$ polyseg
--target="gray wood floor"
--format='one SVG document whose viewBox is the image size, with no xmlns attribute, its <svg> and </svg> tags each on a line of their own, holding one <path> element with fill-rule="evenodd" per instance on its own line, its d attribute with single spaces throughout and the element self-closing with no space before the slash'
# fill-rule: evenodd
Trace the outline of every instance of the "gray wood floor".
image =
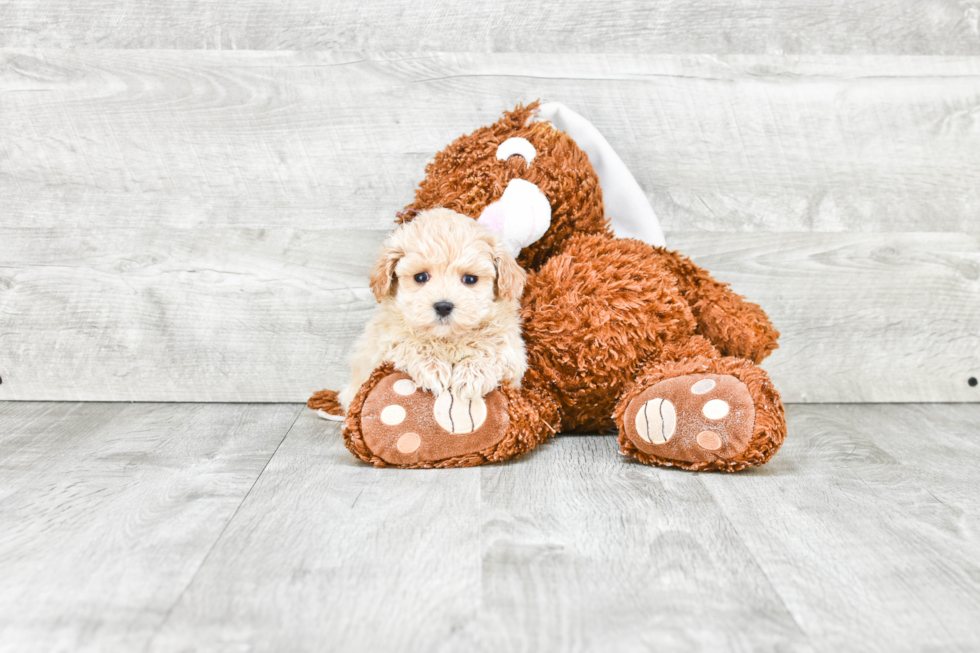
<svg viewBox="0 0 980 653">
<path fill-rule="evenodd" d="M 344 449 L 336 427 L 297 405 L 26 403 L 0 403 L 0 650 L 5 651 L 605 651 L 688 650 L 725 651 L 974 651 L 980 648 L 980 470 L 980 405 L 792 405 L 787 408 L 791 438 L 769 466 L 737 475 L 698 475 L 647 467 L 622 459 L 612 437 L 559 437 L 518 462 L 472 469 L 437 471 L 377 470 L 357 462 Z"/>
</svg>

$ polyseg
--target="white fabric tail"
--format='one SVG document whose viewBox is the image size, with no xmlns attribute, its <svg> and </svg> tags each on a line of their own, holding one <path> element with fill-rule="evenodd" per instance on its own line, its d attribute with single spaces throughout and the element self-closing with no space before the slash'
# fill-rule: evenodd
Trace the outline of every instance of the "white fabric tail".
<svg viewBox="0 0 980 653">
<path fill-rule="evenodd" d="M 614 233 L 617 237 L 637 239 L 658 246 L 665 246 L 665 238 L 656 215 L 645 194 L 620 158 L 599 131 L 586 119 L 560 103 L 553 102 L 540 105 L 534 120 L 551 122 L 555 127 L 567 133 L 587 155 L 599 178 L 604 200 L 605 214 L 609 219 Z"/>
</svg>

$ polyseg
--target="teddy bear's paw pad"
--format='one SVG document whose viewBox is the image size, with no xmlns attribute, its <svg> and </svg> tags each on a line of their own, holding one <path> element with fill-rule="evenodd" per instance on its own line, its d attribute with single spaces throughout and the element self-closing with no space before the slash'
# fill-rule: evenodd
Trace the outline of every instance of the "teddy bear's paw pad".
<svg viewBox="0 0 980 653">
<path fill-rule="evenodd" d="M 487 408 L 486 401 L 482 398 L 467 400 L 456 397 L 450 392 L 444 392 L 436 399 L 433 409 L 433 413 L 437 422 L 445 431 L 455 434 L 466 434 L 474 432 L 485 423 L 487 416 Z"/>
<path fill-rule="evenodd" d="M 366 445 L 372 452 L 386 462 L 393 465 L 414 465 L 437 462 L 486 450 L 501 441 L 506 434 L 509 421 L 505 399 L 502 393 L 495 390 L 484 397 L 471 400 L 460 399 L 447 391 L 436 398 L 430 392 L 422 390 L 405 373 L 397 372 L 386 377 L 368 394 L 361 411 L 361 431 Z"/>
<path fill-rule="evenodd" d="M 671 438 L 676 430 L 676 410 L 671 402 L 662 398 L 655 398 L 644 402 L 641 408 L 637 411 L 634 422 L 637 435 L 648 443 L 657 444 L 664 444 Z"/>
<path fill-rule="evenodd" d="M 640 451 L 658 458 L 692 463 L 731 459 L 745 451 L 752 437 L 755 419 L 754 403 L 747 387 L 733 375 L 697 374 L 667 379 L 648 388 L 630 402 L 624 416 L 625 434 Z"/>
</svg>

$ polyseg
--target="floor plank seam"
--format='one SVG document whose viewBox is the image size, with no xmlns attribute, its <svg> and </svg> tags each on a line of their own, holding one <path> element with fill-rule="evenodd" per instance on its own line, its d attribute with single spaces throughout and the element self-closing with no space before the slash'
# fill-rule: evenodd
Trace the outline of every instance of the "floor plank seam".
<svg viewBox="0 0 980 653">
<path fill-rule="evenodd" d="M 737 536 L 759 572 L 765 580 L 775 597 L 777 597 L 800 634 L 810 647 L 810 651 L 820 651 L 811 640 L 809 635 L 799 622 L 784 598 L 775 585 L 767 572 L 760 563 L 755 553 L 752 549 L 728 514 L 718 502 L 710 488 L 705 485 L 702 479 L 698 478 L 698 482 L 705 491 L 709 494 L 725 520 Z"/>
<path fill-rule="evenodd" d="M 272 453 L 237 506 L 216 538 L 185 586 L 168 609 L 160 623 L 147 641 L 143 649 L 144 653 L 150 650 L 152 645 L 169 621 L 173 612 L 181 602 L 188 591 L 211 556 L 217 545 L 222 539 L 237 515 L 273 459 L 303 413 L 304 406 L 302 406 Z"/>
</svg>

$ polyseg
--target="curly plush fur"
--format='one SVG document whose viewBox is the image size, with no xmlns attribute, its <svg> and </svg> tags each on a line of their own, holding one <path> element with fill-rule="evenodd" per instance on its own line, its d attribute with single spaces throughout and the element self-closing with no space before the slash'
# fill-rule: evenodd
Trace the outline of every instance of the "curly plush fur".
<svg viewBox="0 0 980 653">
<path fill-rule="evenodd" d="M 766 373 L 755 365 L 777 347 L 778 334 L 760 307 L 746 301 L 682 255 L 638 241 L 615 238 L 604 215 L 601 187 L 585 153 L 564 133 L 544 122 L 533 122 L 536 103 L 504 114 L 501 121 L 455 140 L 428 165 L 414 202 L 398 215 L 401 222 L 411 221 L 419 212 L 442 206 L 476 219 L 488 205 L 500 199 L 510 180 L 521 179 L 536 184 L 552 206 L 551 226 L 541 239 L 524 248 L 516 260 L 529 272 L 520 305 L 529 367 L 521 388 L 503 389 L 509 421 L 504 434 L 482 449 L 440 459 L 398 463 L 383 459 L 365 443 L 360 408 L 377 385 L 392 369 L 378 369 L 353 400 L 343 431 L 349 447 L 359 458 L 376 465 L 435 467 L 476 465 L 523 455 L 556 432 L 601 432 L 618 426 L 622 452 L 644 463 L 689 469 L 734 471 L 766 462 L 780 448 L 786 433 L 782 404 Z M 690 378 L 692 383 L 710 377 L 725 387 L 737 387 L 736 395 L 725 395 L 738 419 L 753 418 L 740 435 L 736 423 L 726 432 L 724 422 L 698 416 L 659 417 L 670 444 L 659 445 L 623 416 L 645 391 L 668 379 Z M 537 152 L 531 164 L 519 156 L 503 161 L 496 159 L 497 145 L 511 137 L 525 138 Z M 691 448 L 696 437 L 701 447 L 697 456 L 685 458 L 670 448 L 676 440 Z M 718 445 L 718 432 L 726 444 Z"/>
</svg>

